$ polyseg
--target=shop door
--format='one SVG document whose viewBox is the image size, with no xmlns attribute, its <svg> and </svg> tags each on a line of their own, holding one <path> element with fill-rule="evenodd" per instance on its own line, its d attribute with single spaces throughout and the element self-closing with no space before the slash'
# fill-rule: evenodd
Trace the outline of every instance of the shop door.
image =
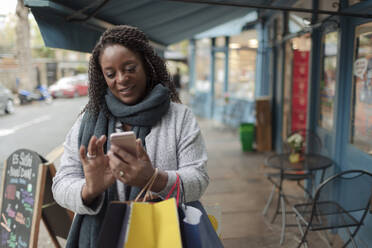
<svg viewBox="0 0 372 248">
<path fill-rule="evenodd" d="M 352 66 L 349 61 L 349 64 L 352 68 L 351 72 L 352 74 L 346 82 L 347 86 L 343 87 L 346 95 L 344 103 L 341 102 L 340 107 L 344 109 L 345 114 L 342 118 L 337 120 L 345 123 L 339 133 L 346 133 L 342 143 L 341 152 L 341 166 L 345 169 L 365 169 L 371 171 L 372 157 L 372 22 L 355 26 L 354 51 L 354 57 L 352 61 Z"/>
<path fill-rule="evenodd" d="M 372 158 L 372 22 L 361 24 L 354 23 L 350 22 L 341 26 L 341 28 L 349 32 L 341 32 L 339 77 L 336 95 L 337 100 L 335 124 L 336 129 L 335 140 L 335 154 L 333 158 L 335 161 L 335 166 L 333 174 L 340 171 L 355 169 L 365 170 L 371 172 Z M 370 228 L 372 225 L 372 220 L 367 217 L 364 224 L 358 233 L 357 246 L 361 248 L 362 244 L 372 244 L 372 239 L 370 232 Z M 345 204 L 358 200 L 358 195 L 342 198 Z M 363 188 L 363 185 L 358 184 L 354 186 L 360 188 L 360 194 L 370 193 L 370 189 Z M 345 240 L 347 236 L 347 231 L 337 233 Z M 341 197 L 343 192 L 338 192 Z"/>
</svg>

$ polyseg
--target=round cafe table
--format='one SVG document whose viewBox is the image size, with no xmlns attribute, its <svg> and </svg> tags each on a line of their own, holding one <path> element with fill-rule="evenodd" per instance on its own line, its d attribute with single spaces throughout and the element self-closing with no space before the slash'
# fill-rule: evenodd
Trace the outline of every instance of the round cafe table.
<svg viewBox="0 0 372 248">
<path fill-rule="evenodd" d="M 289 154 L 287 153 L 285 154 L 276 154 L 269 157 L 265 162 L 266 166 L 277 169 L 283 170 L 284 172 L 291 171 L 310 171 L 321 170 L 325 171 L 325 169 L 329 167 L 333 164 L 332 160 L 325 156 L 318 154 L 308 153 L 310 154 L 304 154 L 299 162 L 293 163 L 289 161 Z M 321 179 L 322 182 L 324 176 L 324 172 Z"/>
<path fill-rule="evenodd" d="M 267 203 L 263 211 L 263 215 L 265 216 L 271 203 L 276 189 L 279 195 L 276 210 L 271 222 L 274 222 L 277 214 L 281 213 L 282 217 L 282 227 L 280 244 L 283 244 L 285 235 L 285 226 L 294 226 L 290 224 L 286 224 L 286 202 L 289 203 L 286 195 L 283 191 L 283 180 L 293 181 L 297 181 L 297 183 L 305 192 L 310 200 L 313 194 L 299 182 L 308 179 L 311 183 L 313 185 L 314 172 L 320 170 L 322 171 L 320 182 L 322 182 L 325 174 L 325 170 L 333 164 L 333 161 L 327 157 L 322 155 L 313 153 L 303 154 L 299 162 L 293 163 L 289 161 L 289 152 L 284 154 L 275 154 L 268 157 L 265 161 L 266 166 L 279 170 L 279 173 L 269 173 L 266 175 L 269 181 L 273 182 L 273 188 Z"/>
</svg>

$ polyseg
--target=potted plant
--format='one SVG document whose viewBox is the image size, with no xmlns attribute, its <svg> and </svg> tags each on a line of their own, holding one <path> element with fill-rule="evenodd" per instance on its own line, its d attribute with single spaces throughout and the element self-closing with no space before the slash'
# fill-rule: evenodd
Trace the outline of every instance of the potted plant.
<svg viewBox="0 0 372 248">
<path fill-rule="evenodd" d="M 289 156 L 289 161 L 293 163 L 296 163 L 300 161 L 301 153 L 303 151 L 303 147 L 304 139 L 302 135 L 298 133 L 294 133 L 287 138 L 287 142 L 291 149 L 291 152 Z"/>
</svg>

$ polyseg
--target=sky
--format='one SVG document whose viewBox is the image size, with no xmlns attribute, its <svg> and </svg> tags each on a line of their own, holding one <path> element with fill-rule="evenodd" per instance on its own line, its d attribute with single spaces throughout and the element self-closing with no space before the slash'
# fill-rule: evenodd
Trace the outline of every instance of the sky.
<svg viewBox="0 0 372 248">
<path fill-rule="evenodd" d="M 10 13 L 14 13 L 16 8 L 17 0 L 0 0 L 0 13 L 1 15 Z"/>
</svg>

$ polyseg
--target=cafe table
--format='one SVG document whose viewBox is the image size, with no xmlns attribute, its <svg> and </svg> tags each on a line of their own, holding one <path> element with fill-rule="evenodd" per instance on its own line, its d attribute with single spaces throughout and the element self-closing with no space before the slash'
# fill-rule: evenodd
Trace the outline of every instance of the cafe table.
<svg viewBox="0 0 372 248">
<path fill-rule="evenodd" d="M 320 183 L 324 180 L 325 172 L 333 163 L 331 159 L 323 155 L 312 153 L 307 153 L 302 155 L 299 162 L 294 163 L 289 161 L 289 153 L 284 153 L 280 154 L 275 154 L 266 158 L 265 163 L 266 166 L 278 170 L 278 173 L 268 173 L 267 176 L 269 180 L 273 183 L 273 189 L 263 212 L 265 216 L 271 203 L 276 189 L 278 193 L 278 200 L 276 210 L 272 220 L 273 223 L 278 213 L 281 213 L 282 217 L 282 230 L 280 244 L 284 243 L 285 231 L 285 226 L 294 226 L 292 225 L 286 224 L 286 202 L 289 203 L 287 199 L 286 195 L 283 191 L 283 184 L 284 180 L 288 180 L 297 181 L 298 185 L 305 191 L 307 197 L 311 200 L 311 192 L 300 184 L 299 182 L 309 178 L 312 186 L 314 184 L 313 180 L 315 171 L 321 171 Z M 278 178 L 275 182 L 274 178 Z"/>
</svg>

